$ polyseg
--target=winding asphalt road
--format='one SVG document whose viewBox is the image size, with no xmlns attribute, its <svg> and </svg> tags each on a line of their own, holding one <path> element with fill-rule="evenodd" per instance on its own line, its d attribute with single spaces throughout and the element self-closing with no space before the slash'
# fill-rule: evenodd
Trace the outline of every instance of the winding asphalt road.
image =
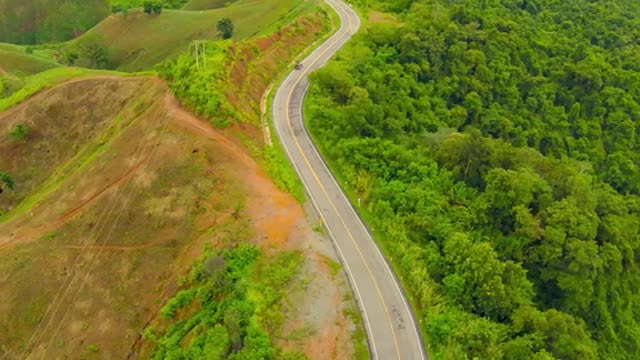
<svg viewBox="0 0 640 360">
<path fill-rule="evenodd" d="M 307 133 L 302 117 L 302 103 L 308 87 L 307 75 L 327 62 L 358 29 L 360 25 L 359 17 L 350 7 L 340 0 L 325 0 L 340 16 L 341 25 L 338 31 L 301 62 L 302 69 L 291 72 L 281 85 L 274 99 L 272 111 L 274 126 L 284 148 L 302 181 L 309 197 L 322 218 L 333 240 L 356 296 L 363 318 L 371 354 L 373 359 L 389 360 L 393 359 L 426 360 L 427 357 L 415 319 L 397 279 L 372 238 L 327 167 Z"/>
</svg>

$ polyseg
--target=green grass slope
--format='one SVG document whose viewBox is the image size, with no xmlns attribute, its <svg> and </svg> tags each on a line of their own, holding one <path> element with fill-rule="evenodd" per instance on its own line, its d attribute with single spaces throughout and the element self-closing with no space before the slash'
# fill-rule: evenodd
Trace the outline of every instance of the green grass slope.
<svg viewBox="0 0 640 360">
<path fill-rule="evenodd" d="M 34 74 L 56 67 L 60 66 L 60 64 L 50 60 L 22 52 L 7 50 L 0 48 L 0 75 L 4 72 L 12 74 L 16 76 L 26 76 Z"/>
<path fill-rule="evenodd" d="M 32 75 L 20 80 L 20 85 L 18 90 L 5 97 L 0 97 L 0 112 L 10 108 L 42 90 L 72 79 L 85 76 L 112 75 L 126 76 L 128 74 L 104 70 L 97 70 L 75 67 L 58 67 Z"/>
<path fill-rule="evenodd" d="M 230 4 L 239 1 L 237 0 L 163 0 L 163 7 L 166 9 L 178 9 L 182 8 L 185 10 L 205 10 L 225 7 L 226 4 Z M 113 6 L 117 6 L 129 9 L 138 8 L 143 6 L 145 0 L 110 0 L 110 4 Z"/>
<path fill-rule="evenodd" d="M 203 10 L 219 8 L 224 7 L 228 4 L 234 3 L 239 0 L 190 0 L 184 7 L 185 10 Z"/>
<path fill-rule="evenodd" d="M 9 96 L 24 86 L 26 77 L 60 66 L 60 64 L 45 58 L 31 54 L 27 54 L 22 47 L 9 44 L 0 43 L 0 102 L 2 102 L 4 97 Z"/>
<path fill-rule="evenodd" d="M 179 54 L 184 51 L 193 39 L 213 39 L 217 37 L 216 22 L 225 16 L 233 20 L 235 27 L 234 39 L 246 38 L 256 34 L 276 23 L 289 18 L 291 13 L 307 2 L 303 0 L 242 0 L 231 6 L 204 11 L 165 10 L 160 16 L 148 15 L 140 11 L 126 15 L 120 14 L 109 17 L 72 43 L 81 43 L 88 38 L 99 38 L 108 51 L 109 62 L 111 67 L 124 71 L 135 71 L 148 68 L 168 58 Z"/>
<path fill-rule="evenodd" d="M 109 12 L 107 0 L 0 0 L 0 42 L 6 42 L 24 44 L 30 44 L 65 41 L 78 36 L 105 18 Z"/>
</svg>

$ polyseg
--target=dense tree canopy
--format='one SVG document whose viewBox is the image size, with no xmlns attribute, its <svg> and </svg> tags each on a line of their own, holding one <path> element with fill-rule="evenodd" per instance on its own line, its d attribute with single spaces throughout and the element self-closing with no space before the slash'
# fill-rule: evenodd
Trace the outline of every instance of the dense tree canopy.
<svg viewBox="0 0 640 360">
<path fill-rule="evenodd" d="M 372 23 L 328 66 L 312 76 L 312 94 L 307 105 L 310 128 L 341 176 L 361 200 L 419 305 L 423 327 L 435 358 L 527 359 L 640 359 L 640 178 L 640 54 L 640 3 L 633 0 L 482 0 L 408 0 L 362 1 L 395 13 L 394 22 Z"/>
</svg>

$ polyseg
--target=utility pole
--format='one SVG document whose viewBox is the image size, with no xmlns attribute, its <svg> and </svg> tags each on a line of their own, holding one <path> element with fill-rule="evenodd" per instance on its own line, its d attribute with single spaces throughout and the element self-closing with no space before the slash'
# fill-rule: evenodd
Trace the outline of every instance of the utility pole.
<svg viewBox="0 0 640 360">
<path fill-rule="evenodd" d="M 204 70 L 206 70 L 207 66 L 206 47 L 206 41 L 200 40 L 194 40 L 193 44 L 194 46 L 194 58 L 196 63 L 196 67 L 199 71 L 201 67 L 201 65 Z"/>
</svg>

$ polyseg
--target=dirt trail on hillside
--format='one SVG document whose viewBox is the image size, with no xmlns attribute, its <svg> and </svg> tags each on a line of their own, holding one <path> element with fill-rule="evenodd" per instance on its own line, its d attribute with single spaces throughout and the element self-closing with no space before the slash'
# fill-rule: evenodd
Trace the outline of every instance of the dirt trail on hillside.
<svg viewBox="0 0 640 360">
<path fill-rule="evenodd" d="M 119 186 L 127 179 L 131 178 L 142 165 L 150 159 L 146 157 L 132 167 L 123 174 L 114 180 L 105 187 L 96 192 L 88 199 L 84 201 L 77 206 L 63 214 L 55 220 L 39 226 L 27 228 L 24 232 L 18 234 L 13 233 L 0 236 L 0 253 L 17 243 L 37 239 L 57 229 L 71 220 L 82 212 L 86 208 L 94 204 L 111 190 Z"/>
<path fill-rule="evenodd" d="M 237 142 L 231 139 L 212 127 L 207 121 L 198 117 L 182 108 L 175 97 L 171 93 L 165 94 L 164 102 L 170 115 L 175 119 L 178 120 L 177 124 L 192 132 L 220 142 L 239 160 L 247 167 L 255 171 L 260 170 L 258 165 Z"/>
<path fill-rule="evenodd" d="M 54 220 L 35 227 L 22 227 L 9 234 L 0 235 L 0 254 L 16 244 L 31 241 L 50 233 L 71 220 L 85 209 L 95 203 L 111 190 L 116 188 L 136 173 L 150 158 L 146 157 L 129 168 L 121 175 L 96 192 L 87 199 L 61 214 Z M 235 159 L 241 162 L 244 168 L 252 174 L 258 174 L 262 171 L 258 165 L 238 143 L 213 128 L 204 120 L 181 108 L 176 98 L 167 90 L 164 95 L 164 104 L 171 118 L 173 123 L 193 133 L 215 140 L 221 144 L 233 155 Z M 102 76 L 98 77 L 75 79 L 55 86 L 36 95 L 7 112 L 0 114 L 0 119 L 9 116 L 21 107 L 27 106 L 33 101 L 62 86 L 87 80 L 102 79 L 123 79 L 117 76 Z M 270 181 L 263 177 L 259 183 L 264 183 Z M 159 78 L 151 77 L 154 81 L 163 82 Z M 277 191 L 275 187 L 269 191 Z"/>
</svg>

